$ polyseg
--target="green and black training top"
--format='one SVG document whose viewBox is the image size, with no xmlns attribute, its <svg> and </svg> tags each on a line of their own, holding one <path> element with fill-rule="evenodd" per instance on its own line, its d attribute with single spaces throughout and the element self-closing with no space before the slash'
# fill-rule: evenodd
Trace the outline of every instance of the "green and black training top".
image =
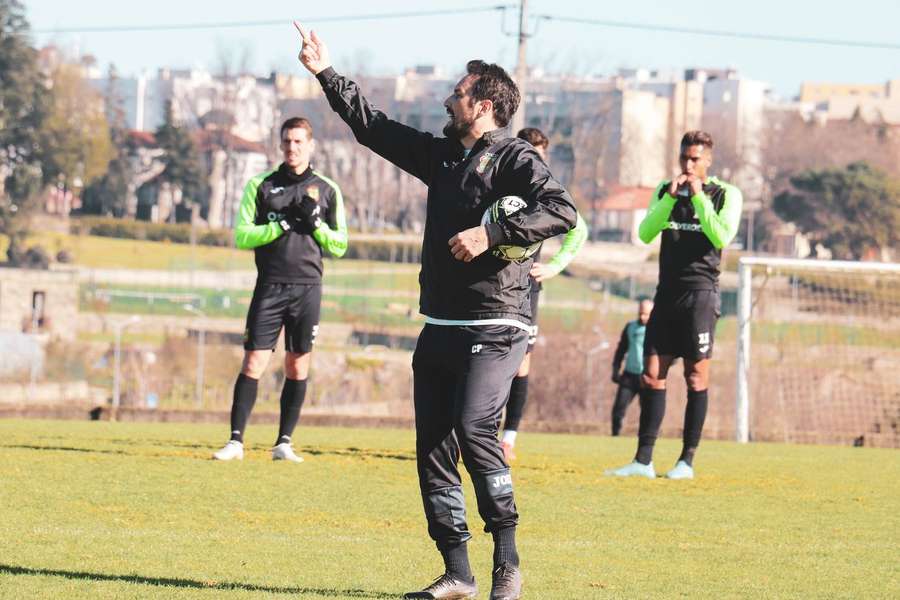
<svg viewBox="0 0 900 600">
<path fill-rule="evenodd" d="M 323 271 L 322 257 L 325 252 L 335 257 L 342 257 L 347 250 L 348 238 L 342 195 L 336 183 L 311 168 L 298 175 L 282 164 L 278 169 L 266 172 L 252 178 L 246 185 L 236 220 L 235 241 L 237 248 L 254 249 L 259 283 L 321 283 Z M 317 201 L 320 207 L 322 224 L 313 232 L 291 231 L 285 232 L 278 223 L 286 217 L 290 203 L 307 195 Z"/>
<path fill-rule="evenodd" d="M 717 290 L 720 272 L 721 252 L 734 238 L 739 228 L 742 208 L 742 195 L 739 188 L 710 176 L 703 185 L 702 192 L 692 197 L 673 197 L 668 193 L 669 181 L 662 182 L 655 191 L 646 215 L 639 227 L 639 236 L 643 242 L 649 244 L 662 232 L 659 262 L 659 291 Z"/>
</svg>

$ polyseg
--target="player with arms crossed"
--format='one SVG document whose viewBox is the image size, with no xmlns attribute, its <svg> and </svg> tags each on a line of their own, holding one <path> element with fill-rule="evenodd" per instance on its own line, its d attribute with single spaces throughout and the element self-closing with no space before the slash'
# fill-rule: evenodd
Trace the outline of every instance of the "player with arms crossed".
<svg viewBox="0 0 900 600">
<path fill-rule="evenodd" d="M 511 600 L 520 597 L 522 581 L 514 535 L 518 521 L 510 472 L 497 437 L 500 414 L 512 380 L 524 356 L 531 322 L 528 275 L 532 260 L 508 261 L 493 255 L 502 246 L 527 247 L 573 228 L 577 215 L 570 196 L 554 178 L 530 144 L 500 132 L 518 108 L 519 94 L 515 83 L 500 66 L 472 60 L 444 104 L 450 118 L 440 138 L 391 120 L 370 105 L 355 83 L 334 71 L 324 42 L 296 24 L 303 41 L 299 60 L 319 81 L 333 110 L 349 125 L 357 141 L 428 185 L 420 280 L 420 311 L 426 318 L 413 358 L 417 467 L 428 531 L 443 556 L 446 572 L 420 592 L 407 593 L 406 598 L 439 599 L 474 598 L 478 592 L 468 559 L 469 532 L 458 464 L 460 455 L 473 481 L 480 515 L 494 540 L 491 600 Z M 481 224 L 484 211 L 506 196 L 519 196 L 526 205 L 503 221 Z"/>
<path fill-rule="evenodd" d="M 257 395 L 258 382 L 268 364 L 281 330 L 285 330 L 285 379 L 280 401 L 281 407 L 279 431 L 272 453 L 273 460 L 303 461 L 292 449 L 291 440 L 305 396 L 311 353 L 318 329 L 320 311 L 324 252 L 338 258 L 346 252 L 348 239 L 342 195 L 337 185 L 311 167 L 310 160 L 315 147 L 311 125 L 305 118 L 294 117 L 285 121 L 280 130 L 283 162 L 278 168 L 252 178 L 246 186 L 236 219 L 235 240 L 237 248 L 254 250 L 258 276 L 248 313 L 244 341 L 245 352 L 241 370 L 235 385 L 231 419 L 231 440 L 212 456 L 218 460 L 243 459 L 243 435 Z"/>
<path fill-rule="evenodd" d="M 587 237 L 587 226 L 579 213 L 576 226 L 566 234 L 559 250 L 547 263 L 540 263 L 540 250 L 534 256 L 534 263 L 529 274 L 529 281 L 531 285 L 530 299 L 532 318 L 532 330 L 528 340 L 526 354 L 518 371 L 512 382 L 505 413 L 501 446 L 507 461 L 515 460 L 516 456 L 514 449 L 521 420 L 527 399 L 531 357 L 538 337 L 537 315 L 539 303 L 539 297 L 543 281 L 554 277 L 565 269 L 582 247 Z M 530 143 L 544 162 L 548 163 L 549 138 L 538 128 L 523 128 L 516 136 Z"/>
<path fill-rule="evenodd" d="M 639 229 L 639 236 L 644 243 L 650 243 L 662 232 L 659 260 L 659 280 L 653 308 L 646 329 L 641 393 L 638 449 L 634 462 L 609 472 L 613 475 L 656 477 L 651 457 L 665 411 L 667 373 L 675 358 L 683 357 L 688 394 L 684 423 L 682 452 L 675 466 L 666 476 L 672 479 L 690 479 L 694 477 L 693 458 L 699 443 L 708 405 L 708 386 L 715 327 L 720 309 L 718 285 L 722 251 L 732 240 L 738 231 L 742 207 L 742 194 L 736 187 L 707 175 L 712 159 L 713 140 L 707 132 L 689 131 L 683 136 L 680 146 L 680 174 L 671 181 L 659 185 Z"/>
</svg>

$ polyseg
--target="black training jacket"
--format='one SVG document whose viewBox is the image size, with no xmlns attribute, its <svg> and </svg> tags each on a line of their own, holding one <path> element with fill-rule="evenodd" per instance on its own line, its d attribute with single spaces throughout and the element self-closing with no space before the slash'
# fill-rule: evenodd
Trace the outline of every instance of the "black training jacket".
<svg viewBox="0 0 900 600">
<path fill-rule="evenodd" d="M 466 156 L 459 140 L 437 137 L 391 120 L 368 103 L 355 83 L 328 68 L 317 76 L 332 108 L 350 127 L 360 143 L 422 181 L 428 186 L 427 209 L 420 276 L 420 312 L 427 316 L 440 319 L 463 320 L 514 318 L 531 323 L 528 273 L 533 261 L 509 262 L 496 258 L 488 251 L 468 263 L 456 260 L 450 253 L 449 239 L 461 231 L 478 226 L 485 211 L 495 200 L 508 195 L 521 196 L 528 206 L 499 224 L 487 225 L 489 244 L 529 245 L 566 232 L 575 226 L 577 213 L 571 198 L 528 142 L 495 131 L 484 135 Z"/>
</svg>

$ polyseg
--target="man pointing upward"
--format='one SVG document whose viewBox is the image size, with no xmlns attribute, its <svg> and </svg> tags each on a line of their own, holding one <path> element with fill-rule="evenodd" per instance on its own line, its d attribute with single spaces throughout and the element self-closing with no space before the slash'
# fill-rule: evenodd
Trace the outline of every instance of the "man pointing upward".
<svg viewBox="0 0 900 600">
<path fill-rule="evenodd" d="M 577 223 L 574 203 L 529 143 L 509 136 L 504 130 L 520 102 L 519 89 L 501 66 L 474 59 L 443 104 L 449 116 L 441 138 L 394 121 L 370 105 L 356 84 L 333 70 L 326 45 L 318 36 L 295 23 L 303 42 L 299 58 L 304 67 L 317 77 L 333 110 L 346 122 L 359 142 L 428 185 L 420 283 L 420 310 L 427 321 L 418 339 L 413 361 L 417 464 L 420 488 L 429 532 L 443 558 L 446 571 L 424 590 L 407 594 L 406 598 L 439 599 L 474 598 L 478 590 L 468 562 L 467 542 L 470 538 L 458 462 L 461 457 L 473 481 L 479 512 L 494 540 L 491 600 L 519 599 L 522 580 L 515 537 L 518 520 L 510 472 L 497 438 L 499 419 L 510 385 L 524 355 L 531 326 L 528 273 L 533 261 L 509 262 L 486 251 L 500 244 L 527 246 L 570 230 Z M 481 217 L 490 205 L 508 194 L 521 197 L 528 206 L 499 223 L 481 224 Z"/>
</svg>

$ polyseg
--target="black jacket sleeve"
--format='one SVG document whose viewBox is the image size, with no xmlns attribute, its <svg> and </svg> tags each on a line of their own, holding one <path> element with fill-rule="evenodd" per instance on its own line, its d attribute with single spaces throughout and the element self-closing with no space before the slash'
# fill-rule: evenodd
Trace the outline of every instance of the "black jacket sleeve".
<svg viewBox="0 0 900 600">
<path fill-rule="evenodd" d="M 502 189 L 507 194 L 521 196 L 527 203 L 527 207 L 506 218 L 503 222 L 487 225 L 489 245 L 509 244 L 526 246 L 567 232 L 576 226 L 577 212 L 572 199 L 566 190 L 552 175 L 547 166 L 530 144 L 522 141 L 519 147 L 512 153 L 498 172 L 500 186 L 496 189 Z"/>
<path fill-rule="evenodd" d="M 613 374 L 618 374 L 620 370 L 622 362 L 628 350 L 629 344 L 627 331 L 628 327 L 627 323 L 622 332 L 614 354 L 612 366 Z"/>
<path fill-rule="evenodd" d="M 356 83 L 337 73 L 330 67 L 316 75 L 332 108 L 350 127 L 358 142 L 412 175 L 428 185 L 430 181 L 433 156 L 436 151 L 436 141 L 433 135 L 415 129 L 390 119 L 383 113 L 372 106 L 362 94 Z"/>
</svg>

